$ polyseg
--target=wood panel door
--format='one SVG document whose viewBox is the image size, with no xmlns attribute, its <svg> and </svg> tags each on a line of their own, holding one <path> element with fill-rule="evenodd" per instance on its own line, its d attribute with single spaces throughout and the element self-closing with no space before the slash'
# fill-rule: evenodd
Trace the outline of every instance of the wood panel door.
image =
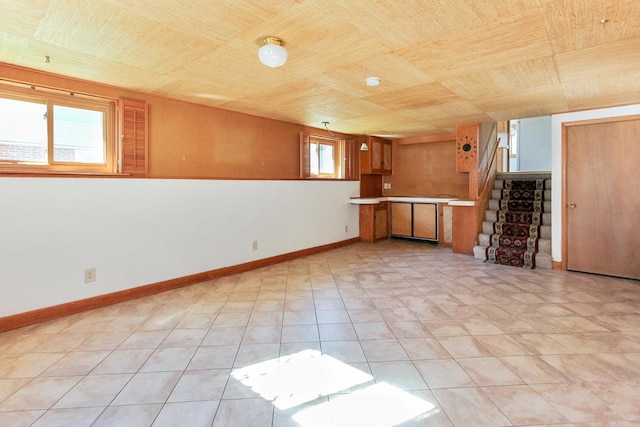
<svg viewBox="0 0 640 427">
<path fill-rule="evenodd" d="M 392 143 L 393 142 L 389 141 L 382 144 L 382 164 L 383 174 L 392 174 Z"/>
<path fill-rule="evenodd" d="M 376 206 L 374 213 L 374 235 L 376 240 L 382 239 L 388 237 L 388 209 L 387 202 L 382 202 L 380 205 Z"/>
<path fill-rule="evenodd" d="M 371 157 L 372 155 L 371 165 L 372 169 L 378 171 L 383 169 L 384 159 L 383 146 L 385 145 L 380 141 L 372 140 L 370 145 Z"/>
<path fill-rule="evenodd" d="M 360 166 L 362 174 L 368 174 L 387 175 L 392 174 L 392 141 L 371 136 L 368 136 L 366 140 L 369 148 L 365 151 L 360 151 Z"/>
<path fill-rule="evenodd" d="M 565 220 L 565 260 L 567 269 L 577 271 L 622 277 L 640 279 L 640 176 L 638 169 L 640 162 L 640 117 L 633 117 L 602 123 L 571 125 L 565 128 Z"/>
</svg>

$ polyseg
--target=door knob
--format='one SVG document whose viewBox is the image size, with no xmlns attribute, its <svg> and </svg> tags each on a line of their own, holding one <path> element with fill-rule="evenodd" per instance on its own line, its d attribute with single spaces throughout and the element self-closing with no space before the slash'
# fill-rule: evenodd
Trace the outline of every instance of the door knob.
<svg viewBox="0 0 640 427">
<path fill-rule="evenodd" d="M 572 203 L 573 204 L 569 204 L 569 206 L 571 209 L 575 209 L 576 208 L 576 204 Z"/>
</svg>

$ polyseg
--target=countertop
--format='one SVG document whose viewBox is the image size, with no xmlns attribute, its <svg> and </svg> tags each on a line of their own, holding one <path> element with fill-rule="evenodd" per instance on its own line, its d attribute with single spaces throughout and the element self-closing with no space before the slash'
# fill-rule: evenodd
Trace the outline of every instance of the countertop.
<svg viewBox="0 0 640 427">
<path fill-rule="evenodd" d="M 383 196 L 381 197 L 368 197 L 366 198 L 354 197 L 350 199 L 350 204 L 361 205 L 367 205 L 378 204 L 385 201 L 395 202 L 416 203 L 445 203 L 452 206 L 475 206 L 476 202 L 471 200 L 463 200 L 453 197 L 428 197 L 406 196 Z"/>
</svg>

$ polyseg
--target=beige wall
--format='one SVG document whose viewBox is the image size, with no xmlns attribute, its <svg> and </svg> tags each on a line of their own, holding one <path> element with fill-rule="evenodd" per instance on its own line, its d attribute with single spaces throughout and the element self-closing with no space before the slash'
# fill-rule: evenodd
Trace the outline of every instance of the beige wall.
<svg viewBox="0 0 640 427">
<path fill-rule="evenodd" d="M 294 179 L 299 177 L 299 132 L 301 126 L 168 99 L 155 98 L 150 101 L 150 174 L 154 176 L 280 179 Z"/>
<path fill-rule="evenodd" d="M 415 144 L 399 145 L 394 143 L 393 150 L 393 175 L 383 177 L 384 182 L 391 183 L 391 190 L 383 190 L 383 195 L 412 196 L 436 196 L 441 194 L 454 195 L 463 198 L 467 198 L 468 192 L 468 173 L 456 173 L 456 162 L 455 141 L 444 141 Z"/>
<path fill-rule="evenodd" d="M 236 178 L 275 179 L 295 179 L 299 177 L 299 132 L 303 126 L 170 99 L 126 90 L 118 88 L 12 66 L 0 63 L 0 78 L 118 99 L 123 98 L 145 101 L 150 109 L 149 131 L 150 139 L 150 175 L 157 177 Z"/>
</svg>

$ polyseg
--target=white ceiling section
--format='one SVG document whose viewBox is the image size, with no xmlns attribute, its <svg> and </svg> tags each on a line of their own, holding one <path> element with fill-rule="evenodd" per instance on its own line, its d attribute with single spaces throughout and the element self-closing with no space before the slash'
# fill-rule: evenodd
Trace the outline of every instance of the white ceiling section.
<svg viewBox="0 0 640 427">
<path fill-rule="evenodd" d="M 348 133 L 411 136 L 453 131 L 458 124 L 527 117 L 640 102 L 640 1 L 636 0 L 336 0 L 206 1 L 177 0 L 0 0 L 0 62 L 8 63 L 244 113 L 317 127 L 327 120 L 332 130 Z M 283 67 L 272 69 L 259 63 L 257 52 L 265 36 L 280 36 L 290 57 Z M 381 86 L 368 87 L 364 79 L 373 76 L 381 77 Z"/>
</svg>

